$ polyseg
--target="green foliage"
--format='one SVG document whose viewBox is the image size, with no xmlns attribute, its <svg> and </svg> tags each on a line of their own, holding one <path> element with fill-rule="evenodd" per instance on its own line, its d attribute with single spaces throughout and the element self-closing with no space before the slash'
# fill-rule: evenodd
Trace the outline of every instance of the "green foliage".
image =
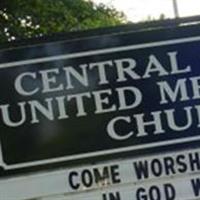
<svg viewBox="0 0 200 200">
<path fill-rule="evenodd" d="M 85 30 L 91 28 L 104 27 L 108 26 L 112 26 L 123 23 L 125 20 L 123 13 L 121 13 L 112 8 L 107 7 L 103 4 L 97 5 L 90 1 L 80 0 L 3 0 L 0 6 L 0 42 L 9 41 L 15 39 L 21 39 L 25 38 L 38 37 L 43 35 L 50 34 L 58 32 L 64 32 L 81 30 Z"/>
</svg>

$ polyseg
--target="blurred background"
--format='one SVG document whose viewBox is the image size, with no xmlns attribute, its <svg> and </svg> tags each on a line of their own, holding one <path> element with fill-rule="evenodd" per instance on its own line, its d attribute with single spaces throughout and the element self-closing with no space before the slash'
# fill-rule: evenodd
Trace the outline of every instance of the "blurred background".
<svg viewBox="0 0 200 200">
<path fill-rule="evenodd" d="M 174 9 L 174 3 L 175 1 L 178 11 L 178 16 L 183 17 L 195 15 L 199 15 L 200 13 L 200 1 L 198 0 L 93 0 L 93 2 L 98 3 L 96 4 L 102 3 L 108 6 L 116 8 L 119 11 L 123 11 L 126 16 L 128 20 L 129 21 L 133 22 L 137 22 L 151 20 L 167 18 L 172 18 L 175 16 Z"/>
<path fill-rule="evenodd" d="M 183 17 L 196 15 L 200 14 L 200 0 L 54 0 L 0 0 L 0 44 L 8 41 L 17 40 L 28 38 L 39 37 L 56 33 L 63 33 L 71 31 L 77 31 L 103 27 L 114 26 L 124 24 L 166 19 L 176 17 Z"/>
</svg>

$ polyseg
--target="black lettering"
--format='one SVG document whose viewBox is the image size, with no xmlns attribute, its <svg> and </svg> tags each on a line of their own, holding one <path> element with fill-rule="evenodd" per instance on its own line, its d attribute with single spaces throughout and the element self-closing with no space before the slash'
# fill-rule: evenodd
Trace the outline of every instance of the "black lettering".
<svg viewBox="0 0 200 200">
<path fill-rule="evenodd" d="M 200 196 L 200 179 L 198 178 L 196 179 L 192 179 L 191 182 L 195 197 L 196 197 Z"/>
<path fill-rule="evenodd" d="M 69 177 L 69 185 L 70 185 L 72 189 L 76 190 L 79 189 L 80 185 L 79 183 L 74 183 L 74 178 L 78 176 L 78 173 L 74 171 L 72 172 L 70 172 Z"/>
<path fill-rule="evenodd" d="M 134 162 L 133 164 L 137 177 L 138 181 L 139 180 L 143 178 L 145 179 L 149 177 L 148 163 L 145 159 L 144 163 L 143 161 Z"/>
<path fill-rule="evenodd" d="M 161 186 L 152 185 L 151 187 L 147 188 L 141 187 L 136 190 L 136 200 L 168 200 L 175 200 L 176 196 L 176 192 L 174 186 L 170 184 L 165 184 Z M 163 192 L 163 193 L 161 192 L 162 190 Z"/>
<path fill-rule="evenodd" d="M 183 155 L 179 155 L 178 157 L 177 155 L 177 160 L 176 160 L 178 165 L 178 169 L 177 170 L 181 173 L 183 173 L 187 171 L 187 164 L 185 162 L 185 156 Z"/>
<path fill-rule="evenodd" d="M 152 186 L 149 191 L 149 196 L 151 200 L 161 200 L 161 194 L 159 188 L 156 186 Z"/>
<path fill-rule="evenodd" d="M 167 200 L 174 200 L 176 197 L 176 193 L 175 189 L 172 184 L 164 184 L 164 192 L 166 199 Z"/>
<path fill-rule="evenodd" d="M 151 162 L 151 169 L 153 174 L 158 177 L 159 176 L 162 174 L 162 165 L 160 161 L 161 160 L 155 159 L 154 158 Z"/>
<path fill-rule="evenodd" d="M 109 177 L 109 172 L 108 167 L 104 167 L 102 171 L 102 173 L 98 171 L 100 170 L 98 168 L 94 168 L 93 171 L 94 171 L 95 181 L 97 183 L 107 179 L 108 181 Z"/>
<path fill-rule="evenodd" d="M 114 193 L 104 194 L 103 195 L 102 194 L 103 200 L 121 200 L 120 193 L 118 192 L 117 191 L 114 195 Z"/>
<path fill-rule="evenodd" d="M 81 174 L 82 184 L 83 182 L 84 186 L 89 187 L 91 187 L 93 182 L 93 178 L 92 174 L 89 170 L 85 169 L 87 170 L 83 170 Z"/>
<path fill-rule="evenodd" d="M 164 159 L 164 163 L 166 175 L 175 174 L 176 173 L 175 170 L 175 164 L 173 158 L 169 157 L 165 157 Z"/>
<path fill-rule="evenodd" d="M 193 154 L 191 153 L 190 152 L 189 157 L 191 169 L 192 171 L 199 170 L 200 170 L 200 160 L 199 155 L 197 152 Z"/>
<path fill-rule="evenodd" d="M 111 165 L 110 171 L 111 169 L 111 173 L 112 183 L 120 183 L 121 181 L 121 179 L 119 177 L 120 173 L 119 175 L 119 165 L 113 165 L 112 167 Z"/>
<path fill-rule="evenodd" d="M 146 194 L 145 193 L 145 189 L 141 187 L 142 188 L 138 188 L 136 192 L 136 200 L 147 200 L 148 198 Z"/>
</svg>

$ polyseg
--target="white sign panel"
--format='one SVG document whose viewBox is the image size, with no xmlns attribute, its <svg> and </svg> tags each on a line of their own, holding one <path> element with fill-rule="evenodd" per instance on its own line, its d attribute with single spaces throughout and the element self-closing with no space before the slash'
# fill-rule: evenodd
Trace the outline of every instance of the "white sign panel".
<svg viewBox="0 0 200 200">
<path fill-rule="evenodd" d="M 193 175 L 195 176 L 181 177 L 175 179 L 171 179 L 151 182 L 151 183 L 130 184 L 101 190 L 96 190 L 91 192 L 71 195 L 64 195 L 56 200 L 93 200 L 196 200 L 200 199 L 200 175 Z"/>
<path fill-rule="evenodd" d="M 120 200 L 130 200 L 135 199 L 137 194 L 142 196 L 149 195 L 149 192 L 155 193 L 159 191 L 162 198 L 151 197 L 153 198 L 138 197 L 137 200 L 156 200 L 160 199 L 164 200 L 164 191 L 172 189 L 176 191 L 176 198 L 183 200 L 181 191 L 184 192 L 190 189 L 188 194 L 193 198 L 195 194 L 200 195 L 200 175 L 197 174 L 200 172 L 200 149 L 188 150 L 172 154 L 170 153 L 160 155 L 148 156 L 141 158 L 119 160 L 111 161 L 104 163 L 76 168 L 72 168 L 38 174 L 5 180 L 0 180 L 0 194 L 4 195 L 4 199 L 17 200 L 27 199 L 52 195 L 66 194 L 68 199 L 72 200 L 73 195 L 75 199 L 85 199 L 89 200 L 92 196 L 99 200 L 119 200 L 115 197 L 111 197 L 103 196 L 104 192 L 106 195 L 113 191 L 118 191 L 120 194 Z M 151 189 L 152 186 L 156 186 L 152 188 L 159 187 L 156 189 Z M 170 189 L 165 185 L 169 185 Z M 174 200 L 173 199 L 165 199 L 167 200 Z M 147 190 L 148 187 L 150 191 Z"/>
</svg>

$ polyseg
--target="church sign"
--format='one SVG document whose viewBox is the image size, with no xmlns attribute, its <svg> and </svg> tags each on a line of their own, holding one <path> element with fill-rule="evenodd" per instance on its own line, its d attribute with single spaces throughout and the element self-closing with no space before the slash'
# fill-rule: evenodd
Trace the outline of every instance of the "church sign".
<svg viewBox="0 0 200 200">
<path fill-rule="evenodd" d="M 173 34 L 170 29 L 154 30 L 140 33 L 131 31 L 126 31 L 113 34 L 109 33 L 95 36 L 80 37 L 76 39 L 52 41 L 31 45 L 26 45 L 0 50 L 0 88 L 1 92 L 0 103 L 0 120 L 1 166 L 6 170 L 68 161 L 128 152 L 137 150 L 154 149 L 164 147 L 173 147 L 178 145 L 196 142 L 200 141 L 200 42 L 199 29 L 191 35 L 191 27 L 174 28 Z"/>
</svg>

